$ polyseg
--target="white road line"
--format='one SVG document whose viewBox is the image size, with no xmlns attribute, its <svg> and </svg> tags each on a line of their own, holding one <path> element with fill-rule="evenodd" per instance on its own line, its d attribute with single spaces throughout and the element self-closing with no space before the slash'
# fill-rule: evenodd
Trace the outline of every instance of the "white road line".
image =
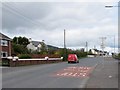
<svg viewBox="0 0 120 90">
<path fill-rule="evenodd" d="M 82 76 L 84 77 L 87 76 L 83 74 Z"/>
<path fill-rule="evenodd" d="M 74 73 L 71 73 L 67 75 L 72 75 Z"/>
<path fill-rule="evenodd" d="M 63 73 L 60 75 L 65 76 L 69 73 Z"/>
<path fill-rule="evenodd" d="M 79 74 L 82 75 L 82 73 Z"/>
<path fill-rule="evenodd" d="M 76 73 L 72 76 L 76 76 L 78 74 Z"/>
<path fill-rule="evenodd" d="M 0 66 L 0 68 L 9 68 L 7 67 L 6 67 Z"/>
</svg>

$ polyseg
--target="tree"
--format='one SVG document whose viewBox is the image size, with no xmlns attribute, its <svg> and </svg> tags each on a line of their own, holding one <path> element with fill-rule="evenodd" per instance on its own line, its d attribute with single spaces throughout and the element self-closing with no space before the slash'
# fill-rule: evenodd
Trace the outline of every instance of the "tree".
<svg viewBox="0 0 120 90">
<path fill-rule="evenodd" d="M 47 54 L 48 53 L 48 49 L 47 45 L 43 42 L 41 42 L 41 49 L 40 47 L 41 51 L 40 53 L 43 54 Z"/>
<path fill-rule="evenodd" d="M 16 44 L 23 45 L 27 46 L 30 42 L 29 41 L 26 37 L 22 37 L 20 36 L 18 37 L 14 37 L 13 39 L 13 43 Z"/>
<path fill-rule="evenodd" d="M 12 51 L 13 49 L 13 54 L 17 55 L 20 54 L 25 54 L 29 53 L 28 49 L 25 47 L 23 46 L 25 45 L 13 44 L 12 48 L 13 47 Z"/>
<path fill-rule="evenodd" d="M 18 36 L 20 37 L 14 37 L 12 43 L 12 53 L 16 55 L 21 54 L 25 54 L 29 53 L 29 51 L 26 46 L 29 44 L 29 40 L 25 37 L 24 37 Z"/>
</svg>

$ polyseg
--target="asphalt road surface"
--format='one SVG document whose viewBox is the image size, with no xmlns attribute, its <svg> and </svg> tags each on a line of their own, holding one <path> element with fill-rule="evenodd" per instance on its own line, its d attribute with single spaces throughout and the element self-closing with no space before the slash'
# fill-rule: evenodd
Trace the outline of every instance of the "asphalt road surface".
<svg viewBox="0 0 120 90">
<path fill-rule="evenodd" d="M 103 58 L 101 57 L 97 57 L 95 58 L 87 58 L 81 59 L 79 63 L 75 63 L 69 64 L 66 62 L 51 64 L 37 65 L 27 66 L 17 67 L 3 68 L 2 71 L 2 88 L 84 88 L 87 82 L 90 77 L 90 76 L 94 69 L 98 64 L 103 62 Z M 101 66 L 100 68 L 102 68 Z"/>
</svg>

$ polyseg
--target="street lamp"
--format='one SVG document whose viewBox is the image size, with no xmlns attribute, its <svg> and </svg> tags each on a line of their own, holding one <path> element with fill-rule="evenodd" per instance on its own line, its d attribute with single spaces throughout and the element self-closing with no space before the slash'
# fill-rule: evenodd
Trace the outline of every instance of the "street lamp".
<svg viewBox="0 0 120 90">
<path fill-rule="evenodd" d="M 118 4 L 118 6 L 112 5 L 106 5 L 105 8 L 111 8 L 116 7 L 120 7 Z"/>
<path fill-rule="evenodd" d="M 110 5 L 108 5 L 104 7 L 108 8 L 112 8 L 114 6 Z"/>
<path fill-rule="evenodd" d="M 110 5 L 106 5 L 105 8 L 111 8 L 116 7 L 120 7 L 119 5 L 117 6 Z M 115 53 L 115 34 L 114 36 L 114 55 Z M 119 34 L 118 37 L 119 39 Z M 118 14 L 119 14 L 119 13 L 118 12 Z M 119 21 L 119 20 L 118 19 L 118 21 Z M 119 44 L 119 41 L 118 42 Z M 118 44 L 118 46 L 119 46 L 119 45 Z M 118 47 L 118 49 L 119 49 L 119 48 Z"/>
</svg>

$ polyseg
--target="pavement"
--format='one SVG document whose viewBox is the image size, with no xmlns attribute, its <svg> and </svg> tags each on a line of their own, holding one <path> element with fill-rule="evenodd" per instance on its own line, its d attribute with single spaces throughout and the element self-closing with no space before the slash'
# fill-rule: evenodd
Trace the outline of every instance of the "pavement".
<svg viewBox="0 0 120 90">
<path fill-rule="evenodd" d="M 90 77 L 87 83 L 85 88 L 118 88 L 118 61 L 112 58 L 108 57 L 104 57 L 103 61 L 97 65 L 93 72 L 92 72 Z"/>
<path fill-rule="evenodd" d="M 66 62 L 50 64 L 38 65 L 26 66 L 18 67 L 2 68 L 2 87 L 5 88 L 117 88 L 118 86 L 118 66 L 117 61 L 111 58 L 105 58 L 103 61 L 103 57 L 97 57 L 93 58 L 87 58 L 81 59 L 79 63 L 75 64 L 69 64 Z"/>
</svg>

